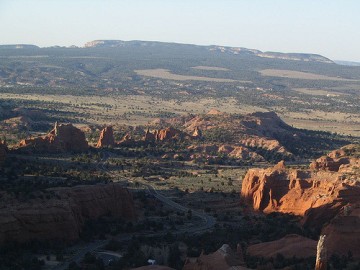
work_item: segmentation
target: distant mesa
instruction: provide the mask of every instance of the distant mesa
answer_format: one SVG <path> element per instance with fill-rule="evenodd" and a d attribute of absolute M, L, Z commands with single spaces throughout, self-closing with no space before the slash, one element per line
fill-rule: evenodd
<path fill-rule="evenodd" d="M 292 53 L 270 52 L 263 52 L 259 50 L 240 47 L 231 47 L 215 45 L 207 46 L 202 46 L 190 44 L 170 43 L 165 42 L 147 41 L 142 41 L 136 40 L 132 41 L 114 40 L 96 40 L 88 42 L 84 45 L 85 48 L 108 47 L 112 48 L 123 47 L 140 46 L 145 47 L 164 46 L 183 47 L 187 47 L 191 46 L 195 48 L 202 48 L 211 52 L 224 53 L 235 55 L 242 55 L 246 54 L 264 58 L 269 58 L 286 60 L 297 61 L 313 62 L 330 63 L 334 63 L 333 61 L 327 58 L 320 55 L 315 54 L 303 53 Z"/>
<path fill-rule="evenodd" d="M 27 44 L 11 44 L 7 45 L 0 45 L 0 49 L 38 49 L 41 48 L 35 45 Z"/>
<path fill-rule="evenodd" d="M 19 143 L 18 148 L 22 150 L 34 152 L 73 152 L 80 152 L 88 150 L 88 144 L 86 140 L 84 132 L 70 124 L 58 124 L 56 121 L 54 128 L 46 135 L 28 139 L 23 140 Z"/>

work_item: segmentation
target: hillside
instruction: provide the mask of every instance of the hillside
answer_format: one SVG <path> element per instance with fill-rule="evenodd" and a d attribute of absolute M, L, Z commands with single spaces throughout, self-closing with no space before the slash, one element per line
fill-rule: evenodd
<path fill-rule="evenodd" d="M 256 49 L 236 48 L 216 45 L 204 46 L 160 42 L 100 40 L 87 43 L 85 47 L 56 47 L 40 48 L 29 45 L 0 45 L 0 116 L 8 110 L 8 106 L 23 107 L 56 113 L 54 120 L 67 118 L 72 121 L 76 118 L 85 118 L 92 124 L 119 119 L 115 114 L 119 114 L 121 121 L 139 119 L 145 122 L 165 114 L 198 113 L 211 107 L 226 107 L 228 112 L 235 113 L 262 111 L 275 111 L 292 125 L 303 128 L 320 129 L 328 131 L 339 130 L 349 135 L 360 136 L 360 130 L 355 127 L 359 124 L 360 114 L 359 108 L 360 98 L 360 67 L 339 65 L 322 56 L 312 54 L 294 53 L 262 52 Z M 115 101 L 133 104 L 129 99 L 137 101 L 130 114 L 123 108 L 129 104 L 119 105 Z M 93 97 L 94 101 L 86 102 Z M 114 113 L 108 114 L 111 109 Z"/>

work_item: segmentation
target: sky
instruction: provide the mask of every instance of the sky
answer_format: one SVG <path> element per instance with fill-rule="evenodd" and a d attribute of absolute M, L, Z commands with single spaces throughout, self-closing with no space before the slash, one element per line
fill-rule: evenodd
<path fill-rule="evenodd" d="M 75 45 L 82 46 L 88 41 L 101 39 L 144 40 L 186 43 L 202 45 L 219 45 L 250 48 L 267 51 L 317 53 L 335 60 L 360 61 L 360 0 L 355 0 L 0 0 L 0 44 L 33 44 L 43 47 L 56 45 L 63 46 Z"/>

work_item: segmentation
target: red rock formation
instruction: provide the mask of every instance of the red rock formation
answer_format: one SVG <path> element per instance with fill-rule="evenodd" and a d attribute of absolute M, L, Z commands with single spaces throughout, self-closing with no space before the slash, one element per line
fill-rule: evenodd
<path fill-rule="evenodd" d="M 339 149 L 341 150 L 336 150 L 328 154 L 327 156 L 323 156 L 318 159 L 314 161 L 310 164 L 310 169 L 315 170 L 321 170 L 338 171 L 341 165 L 349 164 L 350 162 L 349 158 L 345 157 L 345 150 L 343 149 Z"/>
<path fill-rule="evenodd" d="M 48 193 L 53 193 L 52 199 L 44 199 L 41 193 L 37 194 L 39 198 L 24 202 L 20 202 L 6 194 L 1 194 L 2 200 L 0 207 L 0 244 L 8 240 L 21 242 L 25 242 L 34 239 L 42 241 L 47 240 L 55 240 L 70 241 L 78 239 L 80 233 L 83 225 L 86 220 L 98 218 L 109 214 L 115 217 L 119 217 L 127 219 L 134 219 L 135 215 L 133 201 L 132 197 L 128 190 L 114 183 L 105 185 L 79 186 L 68 188 L 56 188 L 48 189 Z"/>
<path fill-rule="evenodd" d="M 329 255 L 335 253 L 341 256 L 341 255 L 348 256 L 349 253 L 351 253 L 354 259 L 360 259 L 360 248 L 359 250 L 360 242 L 360 203 L 345 206 L 335 218 L 331 220 L 331 222 L 324 227 L 321 234 L 326 236 L 324 243 L 324 247 L 325 247 Z"/>
<path fill-rule="evenodd" d="M 275 212 L 281 212 L 304 216 L 304 223 L 309 225 L 320 226 L 325 222 L 331 220 L 341 207 L 347 204 L 358 200 L 360 193 L 360 183 L 341 181 L 342 174 L 325 171 L 303 171 L 291 169 L 289 170 L 275 168 L 265 169 L 250 169 L 244 178 L 241 193 L 242 197 L 248 202 L 253 205 L 254 209 L 262 211 L 266 213 Z"/>
<path fill-rule="evenodd" d="M 196 138 L 194 139 L 201 138 L 202 137 L 202 133 L 201 130 L 197 127 L 196 127 L 192 135 L 192 138 Z"/>
<path fill-rule="evenodd" d="M 243 180 L 241 194 L 244 200 L 253 205 L 253 209 L 262 211 L 266 213 L 275 212 L 289 213 L 297 215 L 303 216 L 303 224 L 321 229 L 323 225 L 329 223 L 323 230 L 321 234 L 326 235 L 325 245 L 330 255 L 336 253 L 344 255 L 351 251 L 354 257 L 360 258 L 360 252 L 356 247 L 360 242 L 360 210 L 357 208 L 360 204 L 360 183 L 358 180 L 359 173 L 358 169 L 360 164 L 359 153 L 360 147 L 357 146 L 358 152 L 353 156 L 341 156 L 348 152 L 353 148 L 345 147 L 341 149 L 345 152 L 339 151 L 328 156 L 329 158 L 346 159 L 349 163 L 338 166 L 337 171 L 329 170 L 329 165 L 323 166 L 319 166 L 319 170 L 304 170 L 286 169 L 283 164 L 279 164 L 273 168 L 265 169 L 250 169 Z"/>
<path fill-rule="evenodd" d="M 262 257 L 267 258 L 276 258 L 277 254 L 282 254 L 286 258 L 290 259 L 294 257 L 301 258 L 305 258 L 314 257 L 316 254 L 317 241 L 298 235 L 292 234 L 284 237 L 278 240 L 252 245 L 248 247 L 247 252 L 250 256 Z"/>
<path fill-rule="evenodd" d="M 232 251 L 232 249 L 225 243 L 220 249 L 213 253 L 208 255 L 201 254 L 199 258 L 188 258 L 185 263 L 183 270 L 224 270 L 235 269 L 244 270 L 248 268 L 243 267 L 244 263 L 241 249 L 237 250 L 237 252 Z"/>
<path fill-rule="evenodd" d="M 70 124 L 60 124 L 56 123 L 54 129 L 46 135 L 34 138 L 27 139 L 23 140 L 19 143 L 19 149 L 26 150 L 38 152 L 65 152 L 70 151 L 79 152 L 84 151 L 88 149 L 88 144 L 85 138 L 85 135 L 82 131 Z"/>
<path fill-rule="evenodd" d="M 280 144 L 278 140 L 265 138 L 264 137 L 260 137 L 254 136 L 256 137 L 251 136 L 251 137 L 242 140 L 239 142 L 245 146 L 250 147 L 262 148 L 265 149 L 269 151 L 275 151 L 279 153 L 287 154 L 287 155 L 291 156 L 291 153 L 290 153 Z"/>
<path fill-rule="evenodd" d="M 96 146 L 98 148 L 105 147 L 109 147 L 109 146 L 113 147 L 115 144 L 113 132 L 112 126 L 108 126 L 101 130 L 100 136 L 98 142 Z"/>
<path fill-rule="evenodd" d="M 158 142 L 176 140 L 185 138 L 189 138 L 191 137 L 187 134 L 179 130 L 172 127 L 169 127 L 165 129 L 156 130 L 152 133 L 148 128 L 143 139 L 144 141 L 149 142 Z"/>

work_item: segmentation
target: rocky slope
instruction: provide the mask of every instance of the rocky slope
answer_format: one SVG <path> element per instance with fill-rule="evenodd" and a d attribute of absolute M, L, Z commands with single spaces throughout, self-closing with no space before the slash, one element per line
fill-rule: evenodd
<path fill-rule="evenodd" d="M 117 184 L 112 184 L 88 186 L 77 186 L 69 188 L 56 188 L 48 189 L 46 194 L 51 194 L 51 199 L 44 199 L 45 195 L 40 192 L 33 195 L 37 197 L 26 201 L 20 201 L 5 192 L 1 193 L 0 222 L 0 244 L 9 241 L 25 242 L 35 239 L 40 241 L 51 240 L 59 240 L 67 242 L 78 239 L 79 235 L 86 220 L 93 219 L 106 215 L 127 219 L 135 219 L 135 214 L 133 200 L 131 195 L 128 190 Z"/>
<path fill-rule="evenodd" d="M 85 134 L 79 129 L 75 127 L 71 124 L 61 124 L 55 123 L 54 128 L 46 135 L 28 139 L 23 140 L 19 143 L 18 148 L 24 151 L 39 152 L 79 152 L 84 151 L 88 149 L 88 144 L 85 138 Z"/>
<path fill-rule="evenodd" d="M 267 213 L 274 212 L 280 212 L 298 215 L 303 217 L 302 221 L 305 226 L 321 229 L 325 224 L 330 223 L 323 229 L 323 233 L 328 235 L 326 242 L 331 253 L 345 254 L 355 246 L 359 244 L 360 238 L 359 232 L 360 228 L 360 222 L 358 209 L 360 204 L 360 184 L 359 180 L 360 145 L 349 145 L 318 159 L 311 164 L 308 170 L 287 169 L 283 162 L 270 169 L 249 169 L 243 181 L 241 195 L 244 200 L 252 205 L 254 209 Z M 349 240 L 339 245 L 338 240 L 342 237 Z M 356 252 L 356 256 L 360 257 L 360 253 Z"/>

